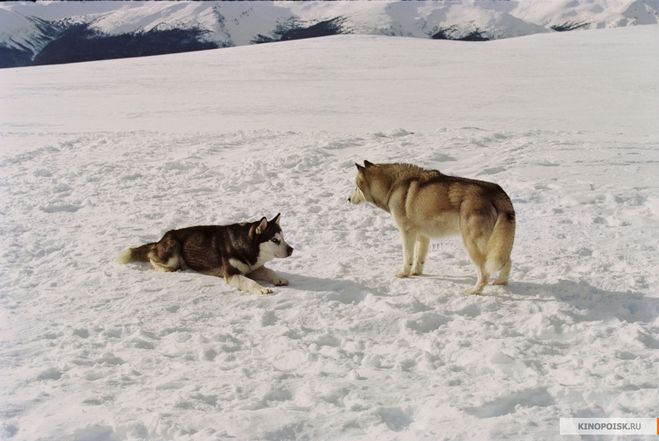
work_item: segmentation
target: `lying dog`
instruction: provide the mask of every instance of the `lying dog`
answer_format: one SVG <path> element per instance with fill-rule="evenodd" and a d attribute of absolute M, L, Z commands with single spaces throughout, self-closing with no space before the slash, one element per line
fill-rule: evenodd
<path fill-rule="evenodd" d="M 511 267 L 510 255 L 512 250 L 516 223 L 515 214 L 511 200 L 501 187 L 493 183 L 445 175 L 435 170 L 428 170 L 409 164 L 374 164 L 364 160 L 364 166 L 357 164 L 356 188 L 347 200 L 354 204 L 369 202 L 390 213 L 399 229 L 403 243 L 404 261 L 402 270 L 396 274 L 399 278 L 422 274 L 430 239 L 450 235 L 460 234 L 467 252 L 478 270 L 478 280 L 469 293 L 478 294 L 488 282 L 491 273 L 500 272 L 494 284 L 507 285 Z"/>
<path fill-rule="evenodd" d="M 285 241 L 279 223 L 280 214 L 268 221 L 264 216 L 261 221 L 228 225 L 196 226 L 168 231 L 158 242 L 145 244 L 136 248 L 129 248 L 120 255 L 118 261 L 123 264 L 135 261 L 150 262 L 157 271 L 174 271 L 188 268 L 204 274 L 223 277 L 228 284 L 244 292 L 263 295 L 271 293 L 271 289 L 261 286 L 255 279 L 267 281 L 277 286 L 288 285 L 288 281 L 280 277 L 273 271 L 263 265 L 275 257 L 282 258 L 290 256 L 294 250 Z"/>

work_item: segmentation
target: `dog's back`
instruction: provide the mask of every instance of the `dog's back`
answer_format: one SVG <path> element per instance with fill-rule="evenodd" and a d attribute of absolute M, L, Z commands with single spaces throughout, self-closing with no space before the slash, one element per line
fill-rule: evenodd
<path fill-rule="evenodd" d="M 246 261 L 255 261 L 259 250 L 254 249 L 254 244 L 250 234 L 251 224 L 233 224 L 224 226 L 213 225 L 190 227 L 167 232 L 163 240 L 170 234 L 172 241 L 179 245 L 178 251 L 185 265 L 191 269 L 202 273 L 218 275 L 224 275 L 228 272 L 229 260 L 233 257 L 239 256 Z"/>
<path fill-rule="evenodd" d="M 120 257 L 120 262 L 125 263 L 132 261 L 139 261 L 150 262 L 157 271 L 174 271 L 188 268 L 198 272 L 216 275 L 225 275 L 230 257 L 238 254 L 242 256 L 249 254 L 250 243 L 249 238 L 250 224 L 233 224 L 224 226 L 216 225 L 209 225 L 195 226 L 167 231 L 158 242 L 151 243 L 127 250 Z"/>

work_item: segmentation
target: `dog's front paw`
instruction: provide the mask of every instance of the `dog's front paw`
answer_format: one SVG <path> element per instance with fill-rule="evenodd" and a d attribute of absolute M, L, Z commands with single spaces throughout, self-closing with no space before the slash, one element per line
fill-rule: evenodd
<path fill-rule="evenodd" d="M 286 279 L 280 278 L 276 278 L 271 282 L 276 286 L 287 286 L 289 285 L 289 281 Z"/>
<path fill-rule="evenodd" d="M 396 277 L 401 278 L 406 278 L 410 276 L 410 271 L 408 270 L 401 270 L 395 274 Z"/>
<path fill-rule="evenodd" d="M 411 273 L 411 275 L 416 276 L 422 275 L 423 273 L 423 268 L 418 267 L 414 267 Z"/>
<path fill-rule="evenodd" d="M 252 292 L 255 294 L 263 296 L 269 295 L 273 293 L 273 291 L 271 288 L 263 287 L 262 286 L 257 288 Z"/>

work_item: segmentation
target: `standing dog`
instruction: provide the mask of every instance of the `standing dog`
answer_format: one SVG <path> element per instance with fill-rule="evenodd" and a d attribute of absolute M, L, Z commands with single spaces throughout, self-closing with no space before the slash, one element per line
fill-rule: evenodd
<path fill-rule="evenodd" d="M 223 277 L 228 284 L 244 292 L 263 295 L 271 293 L 271 289 L 263 287 L 253 279 L 264 280 L 277 286 L 288 285 L 288 281 L 280 277 L 273 271 L 263 265 L 275 257 L 282 258 L 290 256 L 294 250 L 285 241 L 279 223 L 280 214 L 268 221 L 264 216 L 261 221 L 228 225 L 196 226 L 169 231 L 157 242 L 125 250 L 118 259 L 122 264 L 134 261 L 150 262 L 157 271 L 174 271 L 188 268 L 209 275 Z"/>
<path fill-rule="evenodd" d="M 354 204 L 369 202 L 390 213 L 400 231 L 403 245 L 404 261 L 402 270 L 396 274 L 399 278 L 422 274 L 430 239 L 450 235 L 460 234 L 467 252 L 478 270 L 478 278 L 474 287 L 467 292 L 478 295 L 487 283 L 490 274 L 500 272 L 494 284 L 507 285 L 511 267 L 510 256 L 513 244 L 515 229 L 515 214 L 511 200 L 499 185 L 487 182 L 445 175 L 435 170 L 427 170 L 410 164 L 373 164 L 364 160 L 364 166 L 357 164 L 356 188 L 347 200 Z"/>

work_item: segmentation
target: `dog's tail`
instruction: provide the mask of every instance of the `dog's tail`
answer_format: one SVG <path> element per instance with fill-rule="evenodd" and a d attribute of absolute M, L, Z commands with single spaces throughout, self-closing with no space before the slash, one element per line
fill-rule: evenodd
<path fill-rule="evenodd" d="M 124 264 L 137 261 L 144 262 L 149 262 L 149 256 L 148 256 L 150 252 L 157 243 L 150 243 L 134 248 L 127 248 L 121 253 L 117 259 L 117 263 Z"/>
<path fill-rule="evenodd" d="M 512 251 L 516 226 L 516 215 L 511 201 L 505 193 L 495 199 L 495 207 L 497 211 L 497 217 L 487 245 L 487 253 L 485 265 L 486 271 L 491 274 L 500 271 L 505 270 L 507 274 L 510 270 L 510 256 Z"/>

